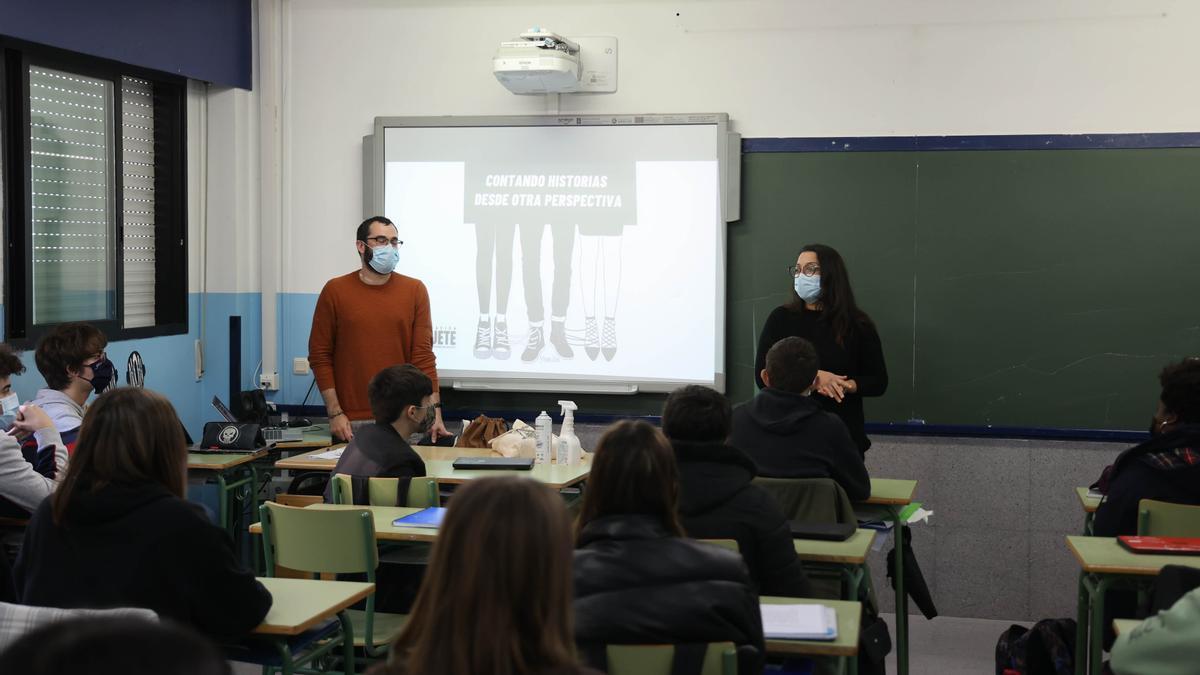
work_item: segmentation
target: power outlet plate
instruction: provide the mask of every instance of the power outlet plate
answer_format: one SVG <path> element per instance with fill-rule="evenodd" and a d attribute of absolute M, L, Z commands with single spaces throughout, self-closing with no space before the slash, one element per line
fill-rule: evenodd
<path fill-rule="evenodd" d="M 271 391 L 277 391 L 279 388 L 279 377 L 277 373 L 261 373 L 259 383 L 261 388 Z"/>

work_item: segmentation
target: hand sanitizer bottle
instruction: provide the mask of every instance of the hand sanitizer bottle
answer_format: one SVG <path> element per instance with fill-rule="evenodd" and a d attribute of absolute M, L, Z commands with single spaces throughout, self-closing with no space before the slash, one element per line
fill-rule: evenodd
<path fill-rule="evenodd" d="M 572 401 L 563 401 L 558 401 L 562 410 L 563 419 L 558 446 L 557 461 L 560 465 L 577 465 L 581 460 L 582 446 L 574 432 L 573 423 L 574 425 L 573 414 L 578 406 Z"/>

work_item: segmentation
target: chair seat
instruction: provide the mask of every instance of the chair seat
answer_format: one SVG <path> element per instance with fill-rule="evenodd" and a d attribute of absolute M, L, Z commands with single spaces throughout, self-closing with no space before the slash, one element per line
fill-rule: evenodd
<path fill-rule="evenodd" d="M 281 667 L 282 661 L 276 646 L 279 640 L 284 640 L 290 653 L 294 656 L 301 654 L 321 641 L 331 637 L 340 631 L 340 620 L 333 619 L 296 636 L 260 637 L 250 637 L 240 643 L 224 646 L 225 657 L 229 660 L 266 666 Z"/>
<path fill-rule="evenodd" d="M 376 611 L 373 616 L 373 645 L 378 646 L 388 645 L 394 641 L 408 619 L 408 615 L 401 614 L 384 613 Z M 354 643 L 356 647 L 363 647 L 366 643 L 365 629 L 366 623 L 366 612 L 359 610 L 347 610 L 354 630 Z"/>

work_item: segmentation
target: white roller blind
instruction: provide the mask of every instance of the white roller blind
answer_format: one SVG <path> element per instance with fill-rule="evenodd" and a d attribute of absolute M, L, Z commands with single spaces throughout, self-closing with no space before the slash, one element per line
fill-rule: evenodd
<path fill-rule="evenodd" d="M 122 77 L 122 133 L 123 211 L 124 234 L 122 243 L 123 277 L 123 325 L 127 328 L 155 325 L 155 167 L 153 86 L 150 82 L 130 77 Z"/>
<path fill-rule="evenodd" d="M 29 69 L 30 104 L 33 324 L 45 324 L 82 320 L 114 319 L 115 268 L 111 254 L 114 217 L 112 128 L 113 91 L 112 82 L 36 66 Z"/>

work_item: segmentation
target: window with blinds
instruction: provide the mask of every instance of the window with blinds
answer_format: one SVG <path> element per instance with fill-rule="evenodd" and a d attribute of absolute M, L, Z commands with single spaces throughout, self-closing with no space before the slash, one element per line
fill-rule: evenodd
<path fill-rule="evenodd" d="M 128 77 L 122 77 L 122 153 L 123 231 L 122 243 L 123 283 L 122 288 L 123 310 L 123 324 L 125 328 L 151 326 L 155 323 L 155 166 L 153 84 L 145 80 Z"/>
<path fill-rule="evenodd" d="M 3 262 L 2 340 L 28 348 L 57 323 L 87 321 L 103 331 L 110 341 L 188 332 L 187 184 L 186 157 L 186 79 L 61 50 L 0 40 L 0 134 L 6 147 L 0 148 L 0 205 L 4 205 L 3 238 L 9 254 Z"/>
<path fill-rule="evenodd" d="M 115 319 L 115 273 L 112 249 L 115 228 L 114 203 L 113 84 L 109 81 L 31 65 L 29 69 L 30 207 L 32 226 L 32 318 L 35 326 L 71 321 Z"/>

